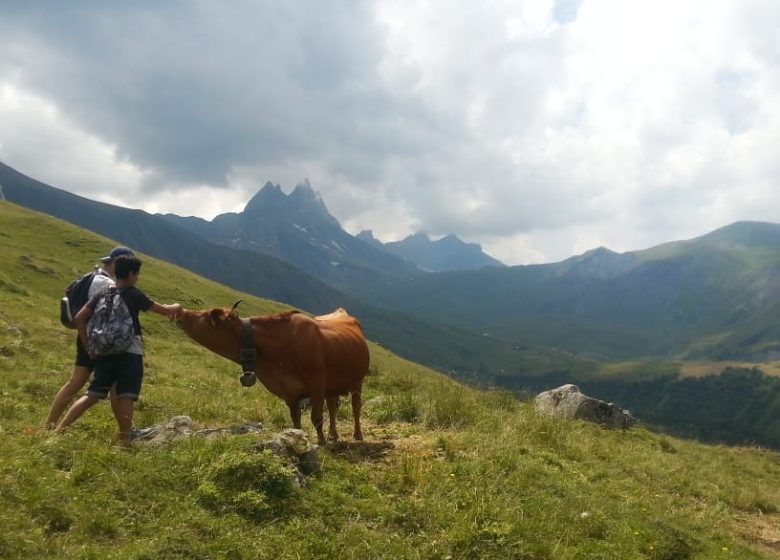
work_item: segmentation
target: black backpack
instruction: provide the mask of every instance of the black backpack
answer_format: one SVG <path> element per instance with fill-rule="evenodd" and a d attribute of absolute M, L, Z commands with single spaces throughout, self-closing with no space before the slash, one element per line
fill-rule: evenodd
<path fill-rule="evenodd" d="M 108 276 L 103 270 L 96 270 L 91 272 L 87 273 L 73 281 L 65 290 L 65 295 L 60 302 L 60 321 L 66 328 L 76 329 L 74 318 L 80 309 L 87 303 L 88 299 L 89 290 L 96 274 Z"/>

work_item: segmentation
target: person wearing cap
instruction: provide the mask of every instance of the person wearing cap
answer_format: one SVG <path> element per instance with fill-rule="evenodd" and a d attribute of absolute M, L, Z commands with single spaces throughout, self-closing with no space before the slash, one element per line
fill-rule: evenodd
<path fill-rule="evenodd" d="M 74 397 L 78 394 L 88 381 L 95 364 L 94 360 L 82 344 L 81 340 L 77 335 L 76 340 L 76 353 L 75 364 L 69 379 L 60 389 L 54 399 L 44 425 L 48 429 L 54 429 L 65 409 Z M 134 256 L 134 251 L 127 247 L 119 246 L 114 248 L 104 257 L 100 258 L 101 266 L 96 266 L 94 277 L 88 292 L 88 301 L 115 285 L 115 260 L 121 256 Z M 117 402 L 115 394 L 112 390 L 111 395 L 111 407 L 116 410 Z"/>
<path fill-rule="evenodd" d="M 116 405 L 112 407 L 119 430 L 119 441 L 124 444 L 128 444 L 135 439 L 142 437 L 145 430 L 133 430 L 135 402 L 139 399 L 144 375 L 144 345 L 139 317 L 140 312 L 150 311 L 167 317 L 172 321 L 179 317 L 182 311 L 181 303 L 161 304 L 151 299 L 137 287 L 142 264 L 141 260 L 136 256 L 119 256 L 116 260 L 115 270 L 116 286 L 132 320 L 134 336 L 133 341 L 128 348 L 118 353 L 97 356 L 91 381 L 86 393 L 73 403 L 57 427 L 58 432 L 64 432 L 85 412 L 108 395 L 113 390 L 116 394 Z M 87 346 L 89 339 L 87 328 L 88 322 L 98 307 L 101 297 L 97 296 L 84 305 L 76 315 L 75 320 L 82 342 Z"/>

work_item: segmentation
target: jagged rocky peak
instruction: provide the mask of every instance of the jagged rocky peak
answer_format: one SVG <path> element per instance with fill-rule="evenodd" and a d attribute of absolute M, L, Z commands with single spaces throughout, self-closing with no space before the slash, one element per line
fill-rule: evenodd
<path fill-rule="evenodd" d="M 431 240 L 428 234 L 424 231 L 420 231 L 412 234 L 408 236 L 398 243 L 425 244 L 430 244 Z"/>
<path fill-rule="evenodd" d="M 282 190 L 280 185 L 271 183 L 269 180 L 248 202 L 244 210 L 245 213 L 252 213 L 263 210 L 271 206 L 277 206 L 283 203 L 286 197 Z"/>
<path fill-rule="evenodd" d="M 308 179 L 304 179 L 301 183 L 298 184 L 288 198 L 290 208 L 291 212 L 298 214 L 302 219 L 307 220 L 322 221 L 341 228 L 337 220 L 330 214 L 321 195 L 313 189 Z"/>
<path fill-rule="evenodd" d="M 375 246 L 382 246 L 382 242 L 377 239 L 373 234 L 373 230 L 367 229 L 369 230 L 364 230 L 358 233 L 355 237 L 365 242 Z"/>
<path fill-rule="evenodd" d="M 297 185 L 293 191 L 288 195 L 284 193 L 280 185 L 267 182 L 248 202 L 243 213 L 243 218 L 259 219 L 268 221 L 283 220 L 288 220 L 303 227 L 318 224 L 328 224 L 332 226 L 338 226 L 338 221 L 329 213 L 322 197 L 312 187 L 307 178 Z"/>
<path fill-rule="evenodd" d="M 470 242 L 466 242 L 462 240 L 457 236 L 453 234 L 450 234 L 443 237 L 437 241 L 440 245 L 448 247 L 467 247 L 477 249 L 481 251 L 481 245 L 477 243 Z"/>
<path fill-rule="evenodd" d="M 366 243 L 376 248 L 386 250 L 385 244 L 374 236 L 372 230 L 365 230 L 360 232 L 356 237 Z"/>
<path fill-rule="evenodd" d="M 297 184 L 292 193 L 291 196 L 297 196 L 304 197 L 302 196 L 320 198 L 318 193 L 313 189 L 308 178 L 305 178 L 304 180 Z"/>

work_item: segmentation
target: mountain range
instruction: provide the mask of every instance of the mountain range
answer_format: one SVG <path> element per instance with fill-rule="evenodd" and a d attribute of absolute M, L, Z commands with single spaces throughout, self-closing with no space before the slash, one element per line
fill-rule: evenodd
<path fill-rule="evenodd" d="M 386 308 L 435 317 L 450 324 L 471 327 L 502 338 L 561 349 L 602 360 L 656 357 L 681 359 L 737 359 L 759 361 L 780 359 L 780 225 L 760 222 L 738 222 L 692 240 L 667 243 L 650 249 L 619 254 L 602 247 L 558 263 L 449 273 L 399 280 L 378 289 L 366 285 L 360 295 L 365 299 L 380 298 Z"/>
<path fill-rule="evenodd" d="M 0 163 L 0 183 L 8 200 L 70 221 L 234 287 L 318 313 L 343 304 L 365 312 L 367 325 L 387 344 L 398 344 L 400 335 L 409 345 L 395 350 L 446 370 L 503 371 L 519 376 L 529 375 L 527 354 L 540 353 L 550 359 L 546 372 L 581 368 L 584 362 L 647 359 L 773 360 L 780 357 L 780 224 L 739 222 L 692 240 L 671 242 L 645 250 L 617 253 L 602 247 L 554 264 L 504 267 L 488 258 L 479 248 L 446 238 L 434 243 L 422 233 L 396 244 L 381 244 L 367 231 L 356 237 L 344 232 L 307 181 L 286 196 L 278 185 L 267 183 L 247 204 L 243 212 L 220 215 L 211 221 L 172 215 L 158 216 L 91 201 L 35 181 Z M 483 255 L 471 270 L 425 272 L 412 262 L 410 247 L 429 247 L 467 246 L 472 255 Z M 399 324 L 455 329 L 464 336 L 449 334 L 421 340 L 419 331 L 402 333 Z M 450 353 L 455 339 L 467 346 Z"/>
<path fill-rule="evenodd" d="M 484 253 L 480 245 L 475 243 L 466 243 L 454 235 L 448 235 L 437 240 L 432 240 L 426 233 L 422 232 L 411 235 L 400 241 L 383 243 L 374 237 L 372 230 L 365 230 L 359 233 L 356 237 L 376 247 L 386 250 L 400 258 L 428 272 L 438 272 L 477 269 L 484 267 L 506 267 L 502 262 Z"/>
<path fill-rule="evenodd" d="M 385 275 L 382 285 L 367 282 L 348 294 L 339 291 L 282 259 L 247 249 L 215 244 L 164 217 L 92 201 L 43 184 L 0 164 L 0 183 L 5 200 L 58 217 L 108 237 L 101 252 L 117 242 L 191 270 L 233 288 L 320 314 L 342 305 L 359 318 L 368 337 L 407 358 L 431 366 L 457 378 L 482 385 L 499 386 L 521 393 L 541 391 L 565 383 L 575 383 L 588 393 L 628 405 L 640 419 L 680 434 L 713 441 L 780 446 L 780 422 L 777 415 L 777 379 L 743 363 L 776 360 L 780 357 L 780 224 L 740 221 L 695 239 L 667 243 L 647 250 L 617 253 L 601 247 L 558 263 L 393 276 Z M 37 226 L 52 227 L 43 216 L 23 216 L 0 223 L 0 230 L 7 239 Z M 233 301 L 206 302 L 187 298 L 188 286 L 174 288 L 188 307 L 229 306 Z M 58 243 L 100 247 L 90 236 L 71 233 L 66 241 L 52 238 L 53 251 Z M 709 375 L 685 378 L 683 360 L 696 360 Z M 72 263 L 74 276 L 90 263 Z M 0 203 L 9 216 L 16 215 L 7 202 Z M 760 367 L 776 373 L 777 363 Z M 43 255 L 30 255 L 25 262 L 41 259 Z M 305 221 L 296 224 L 313 232 Z M 736 370 L 724 359 L 738 362 Z"/>
<path fill-rule="evenodd" d="M 484 364 L 494 364 L 500 368 L 509 368 L 516 355 L 509 341 L 487 340 L 473 331 L 382 309 L 371 303 L 366 303 L 336 289 L 284 260 L 252 250 L 215 244 L 176 224 L 178 219 L 93 201 L 40 182 L 0 163 L 0 190 L 5 200 L 53 216 L 132 247 L 138 251 L 167 261 L 238 290 L 283 303 L 315 314 L 328 312 L 337 307 L 345 307 L 360 319 L 368 336 L 405 357 L 444 371 L 472 372 L 486 369 Z M 409 271 L 411 267 L 390 255 L 388 261 L 396 263 L 401 270 Z M 233 302 L 209 302 L 209 305 L 229 305 Z M 376 278 L 377 272 L 363 269 L 364 273 Z M 194 218 L 189 225 L 199 223 Z"/>
<path fill-rule="evenodd" d="M 412 236 L 403 242 L 385 245 L 374 239 L 367 240 L 364 236 L 354 236 L 343 230 L 339 223 L 329 212 L 322 198 L 305 179 L 287 196 L 278 184 L 266 183 L 248 202 L 241 213 L 223 213 L 210 221 L 195 217 L 183 217 L 173 214 L 162 215 L 166 220 L 218 245 L 251 250 L 276 257 L 291 263 L 334 288 L 348 293 L 358 290 L 364 284 L 382 284 L 394 278 L 410 278 L 432 270 L 454 270 L 462 268 L 476 268 L 486 263 L 503 264 L 483 253 L 479 245 L 465 243 L 454 236 L 448 236 L 445 242 L 429 243 L 426 251 L 419 251 L 418 236 Z"/>

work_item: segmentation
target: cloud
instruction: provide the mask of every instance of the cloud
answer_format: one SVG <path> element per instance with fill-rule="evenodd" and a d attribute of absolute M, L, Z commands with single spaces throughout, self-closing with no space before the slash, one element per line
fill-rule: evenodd
<path fill-rule="evenodd" d="M 2 3 L 0 16 L 4 47 L 0 54 L 0 158 L 25 173 L 83 195 L 147 209 L 213 217 L 216 213 L 237 210 L 268 179 L 289 189 L 306 177 L 321 192 L 331 212 L 353 233 L 369 228 L 388 241 L 422 229 L 435 236 L 453 233 L 478 243 L 508 263 L 553 261 L 601 245 L 623 251 L 697 235 L 739 219 L 773 220 L 780 193 L 775 186 L 780 48 L 775 38 L 780 8 L 769 0 L 657 1 L 583 0 L 498 1 L 485 4 L 436 0 L 401 3 L 384 0 L 322 2 L 154 2 L 110 3 L 94 1 L 75 3 Z"/>

